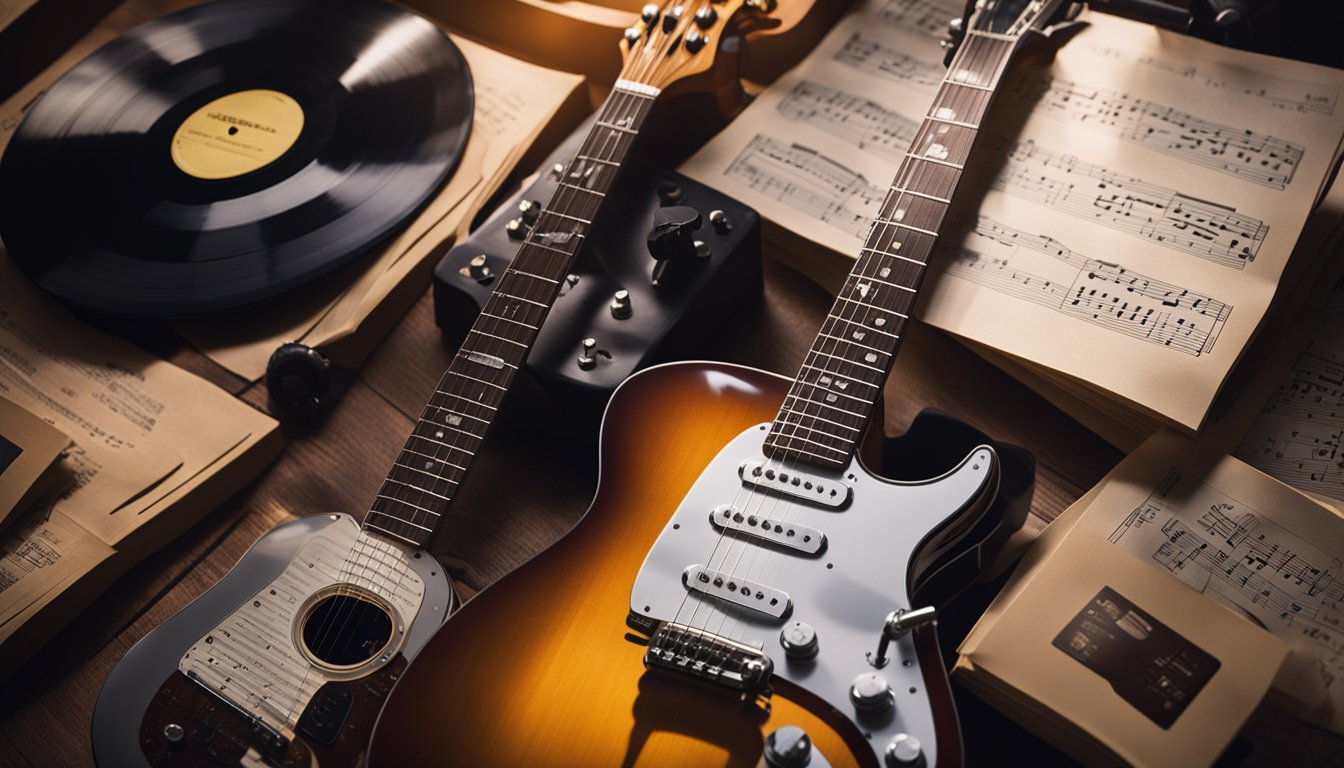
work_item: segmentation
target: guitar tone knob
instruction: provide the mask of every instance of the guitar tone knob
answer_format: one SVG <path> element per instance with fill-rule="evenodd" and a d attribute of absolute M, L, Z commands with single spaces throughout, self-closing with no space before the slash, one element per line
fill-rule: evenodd
<path fill-rule="evenodd" d="M 850 699 L 856 709 L 863 713 L 880 713 L 892 707 L 894 703 L 889 683 L 882 675 L 870 672 L 861 674 L 854 679 L 849 692 Z"/>
<path fill-rule="evenodd" d="M 804 730 L 795 726 L 784 726 L 767 735 L 763 753 L 765 764 L 771 768 L 804 768 L 811 763 L 812 745 L 810 739 Z"/>
<path fill-rule="evenodd" d="M 623 289 L 616 291 L 610 304 L 610 312 L 615 319 L 621 320 L 630 318 L 633 314 L 633 308 L 628 290 Z"/>
<path fill-rule="evenodd" d="M 888 768 L 925 768 L 926 762 L 919 740 L 914 736 L 904 733 L 899 733 L 894 737 L 885 750 L 885 761 Z"/>
<path fill-rule="evenodd" d="M 787 657 L 794 660 L 804 660 L 813 658 L 817 655 L 819 648 L 818 638 L 815 630 L 810 624 L 795 621 L 784 628 L 780 635 L 780 643 Z"/>

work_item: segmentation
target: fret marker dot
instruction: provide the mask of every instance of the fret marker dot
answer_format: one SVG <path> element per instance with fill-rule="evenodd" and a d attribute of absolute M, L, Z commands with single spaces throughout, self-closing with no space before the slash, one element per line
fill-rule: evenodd
<path fill-rule="evenodd" d="M 841 381 L 836 384 L 837 389 L 839 389 L 843 391 L 847 389 L 849 382 L 845 381 Z"/>
<path fill-rule="evenodd" d="M 862 331 L 854 331 L 852 336 L 855 341 L 861 341 L 866 337 L 866 333 Z"/>
<path fill-rule="evenodd" d="M 450 412 L 445 419 L 446 423 L 451 426 L 459 426 L 462 422 L 462 416 Z"/>
<path fill-rule="evenodd" d="M 819 383 L 823 386 L 829 386 L 832 382 L 831 377 L 827 376 L 820 376 Z"/>
<path fill-rule="evenodd" d="M 892 221 L 901 221 L 904 219 L 906 212 L 904 208 L 899 208 L 895 210 L 892 216 Z"/>
<path fill-rule="evenodd" d="M 432 469 L 434 466 L 434 462 L 430 461 L 426 461 L 425 464 L 424 468 L 427 470 Z"/>
<path fill-rule="evenodd" d="M 879 276 L 883 278 L 888 278 L 892 270 L 888 267 L 884 267 L 879 270 Z"/>
<path fill-rule="evenodd" d="M 940 160 L 946 160 L 949 156 L 949 152 L 946 147 L 937 143 L 933 143 L 925 152 L 925 156 Z"/>
<path fill-rule="evenodd" d="M 838 401 L 838 396 L 832 393 L 828 393 L 825 398 L 826 402 L 830 403 L 834 403 Z"/>
<path fill-rule="evenodd" d="M 886 323 L 886 319 L 882 317 L 877 317 L 873 322 L 874 326 L 879 328 L 884 326 Z"/>
<path fill-rule="evenodd" d="M 855 286 L 857 291 L 861 297 L 866 297 L 868 293 L 871 288 L 871 285 L 866 283 L 859 283 Z"/>
<path fill-rule="evenodd" d="M 952 120 L 956 119 L 956 114 L 954 110 L 948 107 L 940 107 L 934 112 L 934 117 L 945 120 Z"/>
<path fill-rule="evenodd" d="M 435 438 L 440 439 L 444 439 L 445 435 L 444 431 L 440 430 L 439 430 L 435 432 Z"/>
<path fill-rule="evenodd" d="M 869 363 L 875 363 L 877 360 L 877 354 L 870 352 L 864 356 L 865 361 Z"/>

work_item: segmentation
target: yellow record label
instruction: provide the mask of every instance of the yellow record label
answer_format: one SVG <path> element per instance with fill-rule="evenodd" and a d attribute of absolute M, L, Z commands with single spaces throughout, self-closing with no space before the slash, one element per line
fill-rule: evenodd
<path fill-rule="evenodd" d="M 227 179 L 255 171 L 275 161 L 295 143 L 304 126 L 304 113 L 297 101 L 283 93 L 266 89 L 253 89 L 234 93 L 215 99 L 194 112 L 181 124 L 173 136 L 171 154 L 177 167 L 191 176 L 204 179 Z"/>

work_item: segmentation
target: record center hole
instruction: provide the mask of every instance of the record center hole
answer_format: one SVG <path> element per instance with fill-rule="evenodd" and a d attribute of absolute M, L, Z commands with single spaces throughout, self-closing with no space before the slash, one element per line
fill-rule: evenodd
<path fill-rule="evenodd" d="M 228 134 L 232 136 L 238 134 L 238 128 L 235 126 L 230 126 L 228 129 Z"/>

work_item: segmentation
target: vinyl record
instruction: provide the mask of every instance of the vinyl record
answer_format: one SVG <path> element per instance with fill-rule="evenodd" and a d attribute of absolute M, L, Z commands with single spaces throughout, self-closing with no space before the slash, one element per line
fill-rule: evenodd
<path fill-rule="evenodd" d="M 236 308 L 287 292 L 374 250 L 410 221 L 438 190 L 456 166 L 468 136 L 473 112 L 472 84 L 466 62 L 455 45 L 431 22 L 379 0 L 223 0 L 175 13 L 139 26 L 92 54 L 57 81 L 25 117 L 0 161 L 0 235 L 17 265 L 45 290 L 74 305 L 99 312 L 138 317 L 185 317 Z"/>

